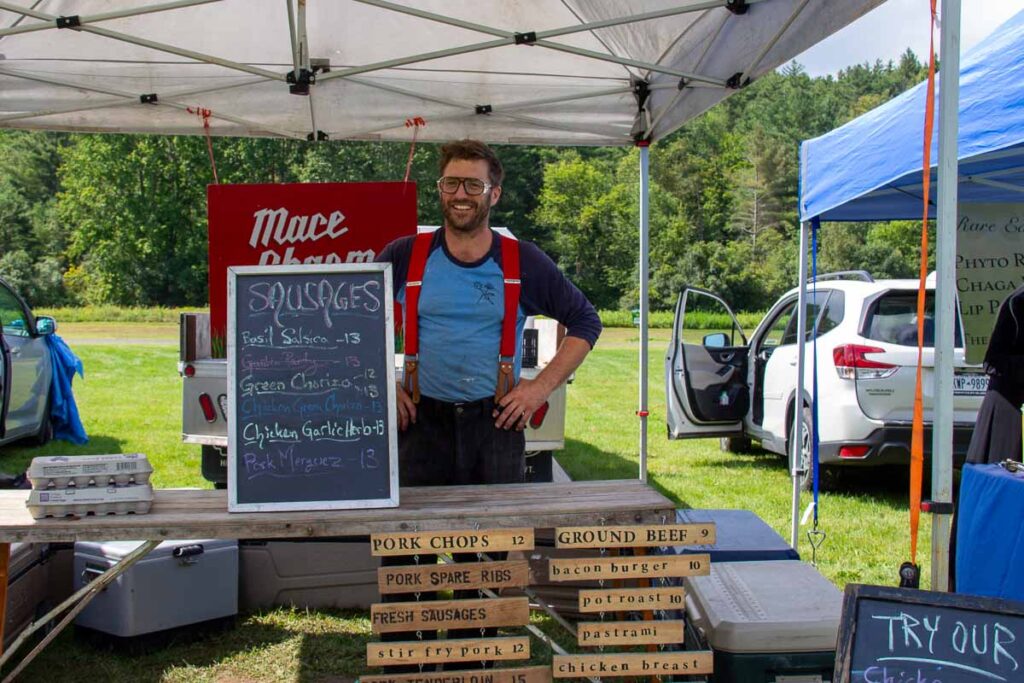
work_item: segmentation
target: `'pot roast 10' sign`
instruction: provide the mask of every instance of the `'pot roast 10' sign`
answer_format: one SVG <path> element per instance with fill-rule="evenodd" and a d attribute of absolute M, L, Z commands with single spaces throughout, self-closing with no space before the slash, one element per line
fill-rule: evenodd
<path fill-rule="evenodd" d="M 210 310 L 212 333 L 215 337 L 223 336 L 226 322 L 226 271 L 230 266 L 370 263 L 396 237 L 415 234 L 417 221 L 416 183 L 377 182 L 373 183 L 341 183 L 214 185 L 208 186 L 209 274 Z"/>
<path fill-rule="evenodd" d="M 394 343 L 390 264 L 229 268 L 228 295 L 229 511 L 300 510 L 383 507 L 398 506 L 397 444 L 394 400 Z"/>

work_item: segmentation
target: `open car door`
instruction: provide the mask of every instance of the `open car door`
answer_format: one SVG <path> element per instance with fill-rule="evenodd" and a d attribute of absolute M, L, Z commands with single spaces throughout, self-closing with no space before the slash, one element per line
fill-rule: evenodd
<path fill-rule="evenodd" d="M 6 421 L 10 398 L 12 368 L 11 365 L 10 349 L 3 335 L 2 327 L 0 327 L 0 439 L 4 438 L 6 434 Z"/>
<path fill-rule="evenodd" d="M 686 286 L 679 296 L 674 316 L 672 337 L 665 361 L 668 434 L 669 438 L 692 438 L 722 436 L 740 436 L 743 432 L 743 419 L 749 407 L 750 395 L 747 379 L 748 346 L 746 338 L 730 308 L 721 298 L 711 292 Z M 710 315 L 721 320 L 723 329 L 687 329 L 687 321 L 695 328 L 698 315 L 706 320 Z"/>

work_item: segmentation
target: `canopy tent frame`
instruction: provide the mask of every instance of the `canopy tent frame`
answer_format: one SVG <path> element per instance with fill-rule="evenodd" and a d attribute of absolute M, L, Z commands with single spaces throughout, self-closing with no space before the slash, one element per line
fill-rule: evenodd
<path fill-rule="evenodd" d="M 64 28 L 179 57 L 246 77 L 212 86 L 157 87 L 145 93 L 15 68 L 0 62 L 0 76 L 39 82 L 66 89 L 112 96 L 98 101 L 81 101 L 29 110 L 5 109 L 0 96 L 0 126 L 119 132 L 191 132 L 180 125 L 153 129 L 156 123 L 120 124 L 115 116 L 91 124 L 88 112 L 125 109 L 146 104 L 192 112 L 200 110 L 214 119 L 237 124 L 242 130 L 206 129 L 206 135 L 265 135 L 295 139 L 400 140 L 405 120 L 391 115 L 346 129 L 331 124 L 331 110 L 323 108 L 317 87 L 337 81 L 444 109 L 424 115 L 434 125 L 421 139 L 446 140 L 445 123 L 485 118 L 510 122 L 509 128 L 488 129 L 475 135 L 490 142 L 515 144 L 640 146 L 639 290 L 640 294 L 640 375 L 638 393 L 640 480 L 647 480 L 649 212 L 649 143 L 674 131 L 687 120 L 871 9 L 884 0 L 848 0 L 844 4 L 812 3 L 808 0 L 689 0 L 619 17 L 615 3 L 594 3 L 578 7 L 566 0 L 551 4 L 553 9 L 580 20 L 577 24 L 543 28 L 543 11 L 528 16 L 539 30 L 508 30 L 386 0 L 351 0 L 361 5 L 495 37 L 487 40 L 341 67 L 311 58 L 306 1 L 285 0 L 289 50 L 281 72 L 271 70 L 275 60 L 242 62 L 98 26 L 101 22 L 205 5 L 227 4 L 226 0 L 180 0 L 79 16 L 59 16 L 0 0 L 0 10 L 19 15 L 13 25 L 0 30 L 0 47 L 5 38 Z M 595 69 L 572 72 L 573 62 L 556 62 L 565 69 L 541 68 L 542 59 L 534 71 L 494 67 L 481 73 L 511 82 L 514 77 L 531 77 L 529 96 L 506 98 L 489 95 L 472 102 L 438 92 L 427 79 L 420 79 L 423 91 L 359 76 L 393 70 L 406 79 L 445 71 L 428 63 L 437 60 L 480 53 L 508 46 L 534 47 L 595 63 L 619 65 L 621 74 Z M 228 113 L 214 104 L 189 101 L 238 89 L 237 99 L 267 84 L 287 84 L 293 95 L 309 94 L 309 111 L 283 125 Z M 617 48 L 597 32 L 656 20 L 649 34 L 673 18 L 693 14 L 697 17 L 651 55 L 627 55 L 622 44 Z M 570 110 L 566 105 L 590 100 L 605 113 L 593 121 L 544 119 Z M 552 40 L 572 36 L 590 39 L 606 52 Z M 755 41 L 744 29 L 761 16 L 769 22 Z M 549 83 L 562 86 L 557 96 L 541 92 Z M 632 111 L 617 112 L 609 103 L 625 108 L 631 102 Z M 320 12 L 339 11 L 320 4 Z M 25 17 L 41 22 L 21 25 Z M 86 114 L 72 121 L 61 116 Z M 658 102 L 670 90 L 677 91 Z"/>
<path fill-rule="evenodd" d="M 961 0 L 942 0 L 940 29 L 941 61 L 940 65 L 939 150 L 937 168 L 938 187 L 935 216 L 937 220 L 936 241 L 935 382 L 932 436 L 932 501 L 938 504 L 932 513 L 931 590 L 948 591 L 949 570 L 948 561 L 951 512 L 945 512 L 952 501 L 953 422 L 953 362 L 955 311 L 955 281 L 958 180 L 958 152 Z M 801 232 L 798 325 L 798 349 L 797 386 L 804 388 L 804 357 L 806 342 L 806 304 L 807 281 L 806 265 L 808 260 L 807 239 L 811 218 L 826 220 L 825 211 L 809 213 L 801 196 Z M 793 433 L 797 435 L 790 447 L 793 479 L 791 544 L 797 549 L 799 523 L 797 518 L 799 499 L 800 450 L 804 431 L 800 409 L 794 411 Z M 909 194 L 915 185 L 869 191 L 872 196 L 891 191 Z M 923 194 L 917 197 L 920 216 L 925 207 Z M 800 162 L 806 171 L 806 146 Z"/>

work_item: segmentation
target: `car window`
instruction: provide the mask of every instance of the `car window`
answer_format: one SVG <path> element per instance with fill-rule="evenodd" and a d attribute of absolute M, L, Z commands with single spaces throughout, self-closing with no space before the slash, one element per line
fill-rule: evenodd
<path fill-rule="evenodd" d="M 917 292 L 909 290 L 887 292 L 871 304 L 863 325 L 862 336 L 878 341 L 906 346 L 917 346 Z M 934 321 L 935 297 L 933 292 L 927 294 L 925 300 L 924 347 L 934 346 Z M 955 330 L 955 347 L 963 346 L 959 323 Z"/>
<path fill-rule="evenodd" d="M 19 300 L 7 287 L 0 285 L 0 324 L 3 330 L 3 334 L 9 336 L 30 336 L 30 331 L 28 321 L 25 316 Z"/>
<path fill-rule="evenodd" d="M 772 321 L 768 330 L 762 338 L 760 343 L 761 347 L 776 347 L 785 343 L 783 339 L 795 311 L 797 302 L 794 300 L 785 305 L 777 314 L 774 320 Z"/>
<path fill-rule="evenodd" d="M 815 292 L 807 292 L 807 332 L 805 338 L 809 341 L 813 339 L 812 331 L 818 324 L 818 333 L 822 334 L 833 328 L 841 322 L 843 305 L 841 300 L 837 301 L 836 307 L 830 311 L 826 305 L 826 315 L 821 317 L 828 321 L 823 325 L 819 318 L 823 306 L 831 300 L 832 290 L 823 290 Z M 797 333 L 798 319 L 796 313 L 796 302 L 794 301 L 788 315 L 788 319 L 781 337 L 781 345 L 795 344 L 797 340 Z"/>

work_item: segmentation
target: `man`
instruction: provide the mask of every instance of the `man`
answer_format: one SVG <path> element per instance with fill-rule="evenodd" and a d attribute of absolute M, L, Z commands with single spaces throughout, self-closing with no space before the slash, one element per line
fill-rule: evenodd
<path fill-rule="evenodd" d="M 444 226 L 423 243 L 420 279 L 407 277 L 417 261 L 414 237 L 401 238 L 389 244 L 377 259 L 393 263 L 395 297 L 406 309 L 406 351 L 409 355 L 410 321 L 418 338 L 418 354 L 407 365 L 405 386 L 397 386 L 400 478 L 402 485 L 486 484 L 523 482 L 525 474 L 524 433 L 531 416 L 582 362 L 600 335 L 601 323 L 592 305 L 543 252 L 532 243 L 505 239 L 490 229 L 489 211 L 500 200 L 503 171 L 500 161 L 487 145 L 471 139 L 446 144 L 441 150 L 439 190 Z M 500 385 L 501 374 L 519 376 L 522 332 L 526 316 L 541 314 L 555 319 L 567 327 L 567 334 L 558 352 L 534 380 L 520 380 L 505 393 Z M 509 284 L 521 281 L 518 307 L 514 313 L 514 361 L 509 357 L 501 369 L 499 359 Z M 506 249 L 518 249 L 519 278 L 510 277 L 505 269 L 511 266 L 502 255 Z M 419 287 L 415 311 L 409 311 L 408 293 Z"/>

